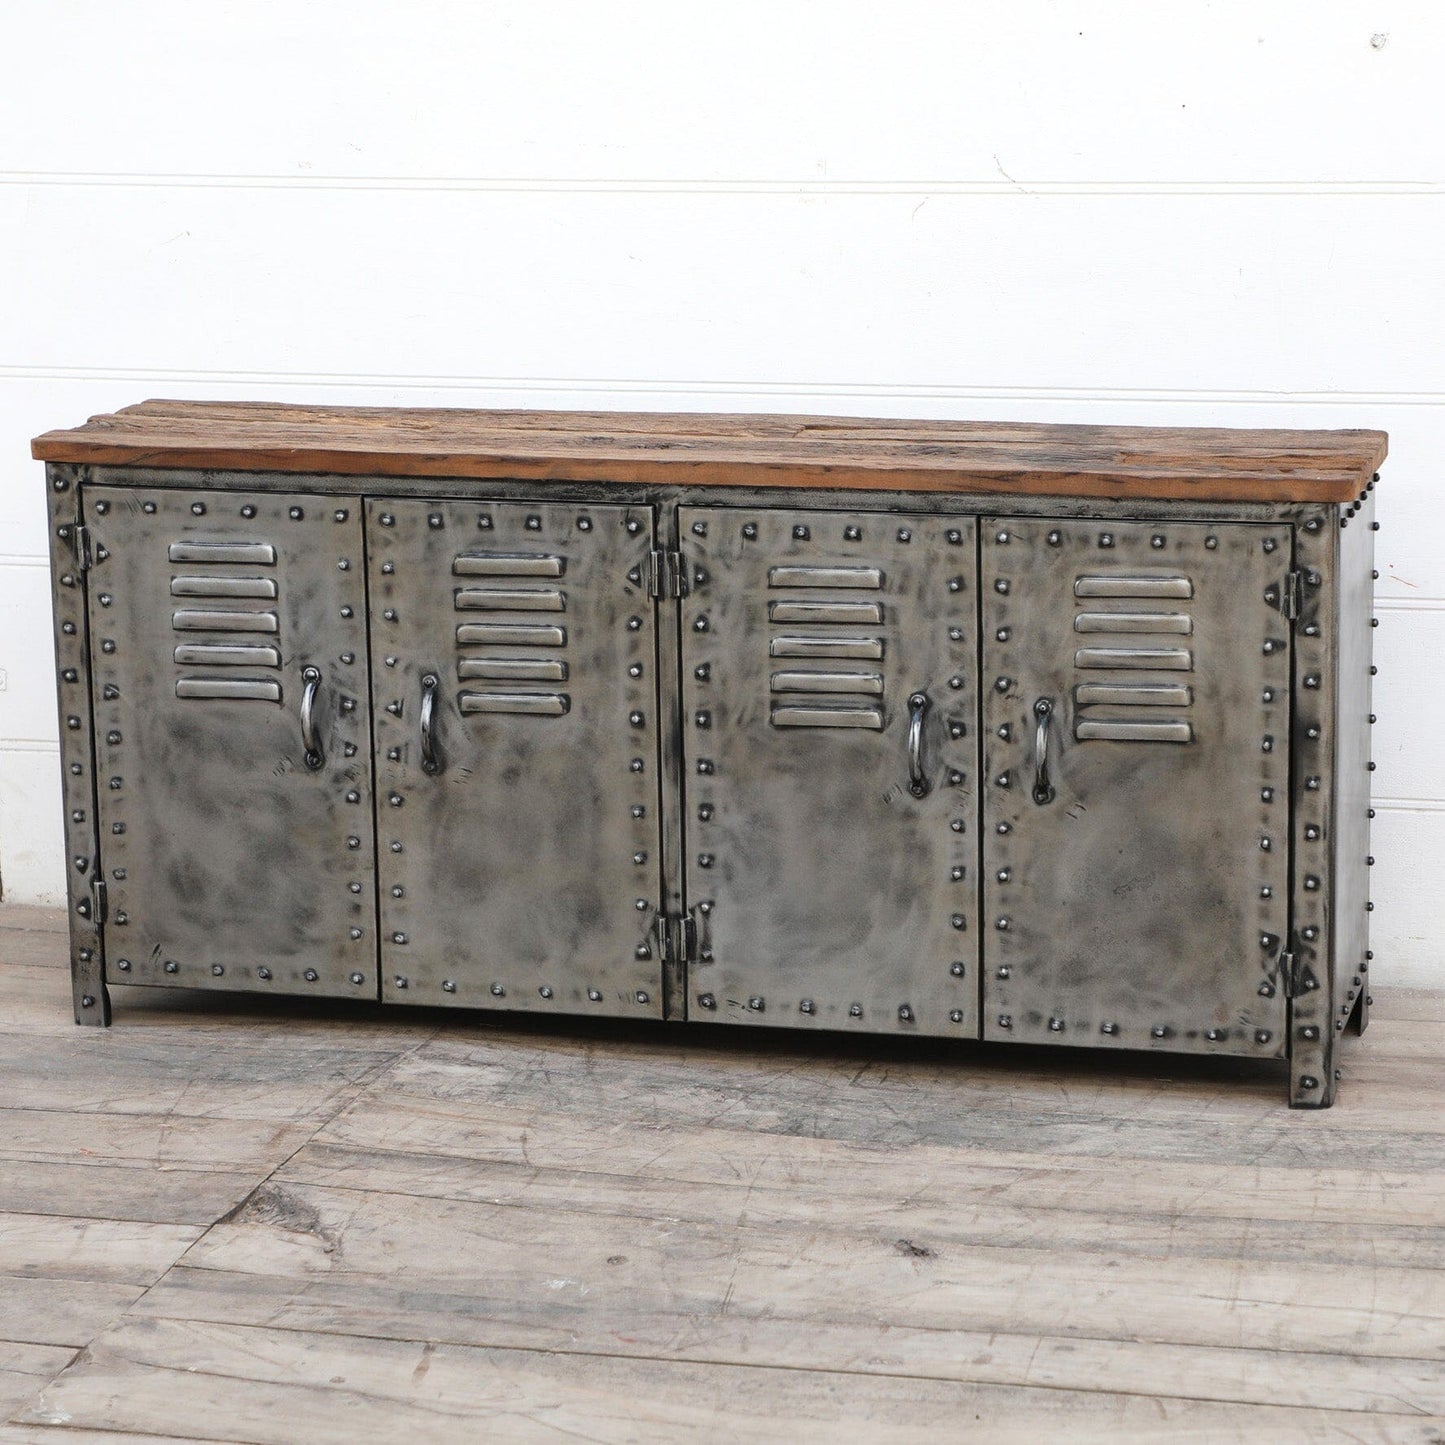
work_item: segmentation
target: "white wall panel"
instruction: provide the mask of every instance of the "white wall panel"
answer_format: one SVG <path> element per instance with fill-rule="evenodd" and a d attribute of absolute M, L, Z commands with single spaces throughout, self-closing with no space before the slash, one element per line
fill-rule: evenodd
<path fill-rule="evenodd" d="M 1376 956 L 1371 966 L 1372 993 L 1378 997 L 1382 988 L 1397 986 L 1445 987 L 1445 961 L 1441 941 L 1441 863 L 1445 856 L 1445 809 L 1427 810 L 1379 809 L 1373 826 L 1372 847 L 1378 865 L 1372 870 L 1372 894 L 1377 908 L 1371 916 L 1371 946 Z"/>
<path fill-rule="evenodd" d="M 58 750 L 47 747 L 25 749 L 0 745 L 0 883 L 5 901 L 57 905 L 65 903 L 65 877 L 61 780 Z"/>
<path fill-rule="evenodd" d="M 58 732 L 53 642 L 49 620 L 50 604 L 50 581 L 48 565 L 18 565 L 0 563 L 0 674 L 4 675 L 0 693 L 0 740 L 43 741 L 55 746 Z"/>
<path fill-rule="evenodd" d="M 741 0 L 728 4 L 436 1 L 405 7 L 374 0 L 105 3 L 100 0 L 51 0 L 8 8 L 11 60 L 0 95 L 0 170 L 296 176 L 723 179 L 793 181 L 1013 181 L 1414 182 L 1439 174 L 1433 131 L 1444 23 L 1433 5 L 1329 0 L 1219 0 L 1209 5 L 1160 5 L 1150 0 L 989 0 L 985 3 Z"/>
<path fill-rule="evenodd" d="M 1445 350 L 1439 343 L 1445 288 L 1438 238 L 1445 233 L 1445 197 L 1160 196 L 831 196 L 392 192 L 19 186 L 0 188 L 0 271 L 32 280 L 15 302 L 10 354 L 18 365 L 165 368 L 429 377 L 824 378 L 856 385 L 951 383 L 1086 388 L 1445 391 Z"/>

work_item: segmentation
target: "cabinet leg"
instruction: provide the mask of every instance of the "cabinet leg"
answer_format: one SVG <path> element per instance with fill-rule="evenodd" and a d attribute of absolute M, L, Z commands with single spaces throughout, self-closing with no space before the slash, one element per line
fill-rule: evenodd
<path fill-rule="evenodd" d="M 1336 1084 L 1334 1039 L 1333 1030 L 1328 1035 L 1311 1041 L 1305 1041 L 1297 1036 L 1290 1058 L 1289 1102 L 1291 1108 L 1307 1109 L 1326 1108 L 1333 1104 Z"/>
<path fill-rule="evenodd" d="M 1350 1028 L 1358 1035 L 1362 1035 L 1368 1026 L 1371 1001 L 1367 984 L 1359 992 L 1350 1021 Z"/>
<path fill-rule="evenodd" d="M 100 960 L 72 957 L 72 985 L 75 1023 L 84 1026 L 108 1027 L 112 1021 L 111 1001 Z"/>

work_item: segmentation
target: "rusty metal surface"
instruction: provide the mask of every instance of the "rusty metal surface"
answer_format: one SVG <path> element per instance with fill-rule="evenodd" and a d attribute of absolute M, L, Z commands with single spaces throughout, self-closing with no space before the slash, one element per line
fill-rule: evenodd
<path fill-rule="evenodd" d="M 1277 961 L 1288 939 L 1290 626 L 1276 604 L 1291 558 L 1291 528 L 990 517 L 981 522 L 985 787 L 983 817 L 984 1038 L 1273 1056 L 1284 1051 L 1284 994 Z M 1106 608 L 1118 624 L 1118 642 L 1106 656 L 1086 643 Z"/>
<path fill-rule="evenodd" d="M 975 537 L 972 518 L 684 506 L 679 529 L 691 586 L 683 608 L 683 707 L 686 762 L 687 894 L 698 928 L 698 957 L 690 973 L 689 1017 L 702 1020 L 971 1037 L 976 1031 L 976 672 Z"/>
<path fill-rule="evenodd" d="M 396 1002 L 660 1018 L 663 1006 L 661 960 L 652 927 L 661 901 L 655 612 L 645 586 L 656 521 L 651 508 L 528 502 L 467 503 L 399 498 L 367 502 L 377 763 L 377 821 L 383 998 Z"/>
<path fill-rule="evenodd" d="M 363 549 L 360 507 L 318 495 L 88 487 L 84 496 L 94 561 L 89 578 L 101 846 L 109 897 L 108 970 L 117 982 L 375 997 L 376 977 Z M 323 757 L 309 767 L 300 710 L 307 667 L 318 670 L 315 729 Z"/>

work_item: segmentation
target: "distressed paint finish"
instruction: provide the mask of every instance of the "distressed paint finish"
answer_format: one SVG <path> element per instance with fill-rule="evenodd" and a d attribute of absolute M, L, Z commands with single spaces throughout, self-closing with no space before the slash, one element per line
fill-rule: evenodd
<path fill-rule="evenodd" d="M 424 501 L 404 498 L 368 501 L 383 997 L 389 1002 L 650 1017 L 663 1014 L 661 959 L 653 929 L 660 902 L 657 647 L 646 573 L 655 531 L 652 508 L 545 503 Z M 542 669 L 552 676 L 520 680 L 475 674 Z M 429 745 L 424 742 L 423 704 L 430 693 Z"/>
<path fill-rule="evenodd" d="M 88 615 L 86 606 L 88 546 L 76 529 L 81 525 L 81 494 L 90 470 L 84 466 L 53 463 L 46 467 L 63 802 L 72 985 L 76 1023 L 102 1026 L 110 1023 L 111 1005 L 105 979 L 105 939 L 97 901 L 105 895 L 94 882 L 102 878 L 94 771 L 94 736 Z"/>
<path fill-rule="evenodd" d="M 94 558 L 90 576 L 99 815 L 110 903 L 106 927 L 111 977 L 125 983 L 375 997 L 376 983 L 365 604 L 361 521 L 358 505 L 302 492 L 284 496 L 192 489 L 126 489 L 91 485 L 84 499 Z M 322 759 L 309 765 L 303 718 L 307 669 L 314 669 L 313 710 Z M 200 585 L 261 590 L 276 594 L 251 598 L 186 596 Z M 203 695 L 240 685 L 256 690 L 252 697 Z"/>
<path fill-rule="evenodd" d="M 687 895 L 697 922 L 699 950 L 690 980 L 688 1017 L 705 1021 L 931 1034 L 959 1038 L 976 1036 L 976 544 L 973 518 L 872 512 L 683 507 L 679 532 L 692 586 L 683 608 L 683 693 L 686 760 Z M 925 792 L 911 792 L 910 737 L 915 711 L 921 712 L 917 756 Z"/>
<path fill-rule="evenodd" d="M 984 731 L 984 1038 L 1274 1057 L 1284 1053 L 1284 998 L 1277 964 L 1288 934 L 1290 626 L 1277 605 L 1291 558 L 1291 528 L 1002 517 L 981 523 Z M 1098 633 L 1099 617 L 1146 630 Z"/>

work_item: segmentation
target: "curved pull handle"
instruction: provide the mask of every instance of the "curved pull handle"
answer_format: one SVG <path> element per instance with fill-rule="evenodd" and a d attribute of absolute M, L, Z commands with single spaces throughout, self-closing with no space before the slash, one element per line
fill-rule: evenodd
<path fill-rule="evenodd" d="M 422 677 L 422 695 L 420 711 L 420 736 L 423 772 L 433 775 L 440 773 L 443 767 L 436 750 L 435 727 L 435 701 L 439 680 L 437 676 L 430 673 Z"/>
<path fill-rule="evenodd" d="M 1035 779 L 1033 789 L 1033 798 L 1036 804 L 1044 805 L 1053 801 L 1055 792 L 1050 780 L 1048 751 L 1050 724 L 1053 712 L 1053 701 L 1048 698 L 1040 698 L 1035 703 L 1034 710 L 1037 721 L 1035 740 Z"/>
<path fill-rule="evenodd" d="M 916 799 L 925 796 L 930 790 L 930 784 L 924 772 L 922 754 L 924 721 L 929 703 L 928 695 L 917 691 L 908 698 L 910 717 L 907 740 L 907 751 L 909 775 L 909 791 Z"/>
<path fill-rule="evenodd" d="M 304 686 L 300 709 L 300 726 L 304 750 L 304 762 L 308 769 L 319 770 L 325 763 L 324 750 L 316 726 L 315 708 L 322 677 L 318 667 L 307 665 L 302 672 Z"/>

